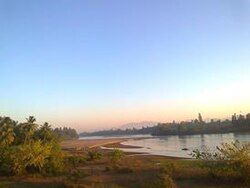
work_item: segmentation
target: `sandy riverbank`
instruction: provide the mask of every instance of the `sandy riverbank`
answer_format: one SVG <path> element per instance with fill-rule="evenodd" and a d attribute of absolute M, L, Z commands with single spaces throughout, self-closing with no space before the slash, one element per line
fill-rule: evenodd
<path fill-rule="evenodd" d="M 62 149 L 67 150 L 76 150 L 74 149 L 80 150 L 86 148 L 97 148 L 102 146 L 106 148 L 104 148 L 101 150 L 104 152 L 106 152 L 113 148 L 125 148 L 123 149 L 130 148 L 141 148 L 141 147 L 130 145 L 124 145 L 121 143 L 130 139 L 135 139 L 133 138 L 111 138 L 109 139 L 95 139 L 87 140 L 89 139 L 83 140 L 85 139 L 79 140 L 66 140 L 61 143 Z M 185 159 L 187 158 L 168 156 L 161 156 L 144 153 L 132 152 L 123 152 L 127 155 L 140 155 L 140 158 L 146 158 L 149 156 L 153 157 L 154 158 L 159 158 L 178 159 Z"/>
<path fill-rule="evenodd" d="M 131 138 L 110 138 L 108 139 L 103 139 L 83 140 L 85 139 L 79 140 L 66 140 L 61 142 L 61 145 L 63 149 L 67 149 L 84 148 L 93 148 L 103 146 L 113 148 L 111 147 L 124 148 L 138 148 L 135 146 L 126 146 L 121 144 L 121 142 L 123 142 Z"/>

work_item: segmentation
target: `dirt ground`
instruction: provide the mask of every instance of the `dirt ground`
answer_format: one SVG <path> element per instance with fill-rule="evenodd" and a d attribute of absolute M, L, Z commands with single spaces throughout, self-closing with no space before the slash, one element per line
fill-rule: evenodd
<path fill-rule="evenodd" d="M 99 148 L 102 146 L 113 148 L 126 147 L 120 143 L 127 139 L 112 139 L 84 140 L 73 140 L 63 141 L 61 145 L 65 153 L 70 156 L 85 157 L 88 155 L 88 150 L 99 151 L 102 155 L 101 159 L 94 160 L 84 160 L 76 165 L 72 165 L 72 163 L 65 164 L 67 169 L 66 173 L 62 175 L 47 177 L 40 175 L 20 177 L 4 177 L 0 178 L 0 188 L 17 188 L 56 187 L 60 188 L 67 187 L 102 188 L 155 188 L 172 188 L 176 187 L 181 188 L 232 188 L 234 187 L 245 188 L 249 187 L 239 182 L 224 182 L 218 181 L 210 177 L 207 171 L 201 168 L 198 161 L 194 160 L 171 157 L 147 155 L 139 155 L 128 153 L 124 153 L 123 157 L 118 161 L 114 162 L 110 160 L 110 154 L 111 150 L 104 150 Z M 170 186 L 162 183 L 166 181 L 161 178 L 167 177 L 167 182 L 172 181 L 173 185 Z M 125 146 L 129 148 L 134 146 Z"/>

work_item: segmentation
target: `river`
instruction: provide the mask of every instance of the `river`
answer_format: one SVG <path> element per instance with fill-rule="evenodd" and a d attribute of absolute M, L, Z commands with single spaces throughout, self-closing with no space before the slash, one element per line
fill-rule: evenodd
<path fill-rule="evenodd" d="M 122 143 L 123 145 L 127 145 L 138 146 L 142 148 L 122 148 L 121 150 L 128 152 L 148 153 L 149 154 L 167 156 L 180 157 L 191 158 L 190 153 L 195 149 L 203 150 L 208 149 L 213 150 L 222 143 L 229 143 L 237 140 L 243 143 L 250 143 L 250 133 L 228 133 L 224 134 L 204 134 L 200 135 L 172 136 L 162 136 L 158 137 L 156 136 L 146 135 L 122 136 L 125 138 L 142 138 L 140 139 L 130 139 Z M 106 137 L 107 139 L 111 137 Z M 88 138 L 91 139 L 91 137 Z M 106 138 L 102 137 L 100 138 Z"/>

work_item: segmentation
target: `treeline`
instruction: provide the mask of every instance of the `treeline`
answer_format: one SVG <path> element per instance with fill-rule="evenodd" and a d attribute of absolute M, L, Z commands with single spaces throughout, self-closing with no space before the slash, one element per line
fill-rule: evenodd
<path fill-rule="evenodd" d="M 231 120 L 228 119 L 224 120 L 216 120 L 216 121 L 212 119 L 208 122 L 203 121 L 202 115 L 200 114 L 199 114 L 197 119 L 190 121 L 183 121 L 179 123 L 174 122 L 170 123 L 159 123 L 155 128 L 154 132 L 152 132 L 152 135 L 158 135 L 156 136 L 165 135 L 179 135 L 200 134 L 221 133 L 237 132 L 250 131 L 250 114 L 245 115 L 247 116 L 242 115 L 238 115 L 234 114 Z"/>
<path fill-rule="evenodd" d="M 237 132 L 250 131 L 250 113 L 244 116 L 243 114 L 238 115 L 234 114 L 231 119 L 221 120 L 216 120 L 212 119 L 208 122 L 204 121 L 201 114 L 199 112 L 198 117 L 199 118 L 189 121 L 176 122 L 174 121 L 170 123 L 159 123 L 153 127 L 144 127 L 140 129 L 128 129 L 124 130 L 118 129 L 113 129 L 93 132 L 89 133 L 85 132 L 80 134 L 80 136 L 106 136 L 125 135 L 148 134 L 157 136 L 170 135 L 182 135 L 199 134 L 220 133 Z"/>
<path fill-rule="evenodd" d="M 250 114 L 249 112 L 246 116 L 239 114 L 241 115 L 236 115 L 235 113 L 232 117 L 232 123 L 234 127 L 234 129 L 239 130 L 247 130 L 245 131 L 249 130 L 250 124 Z"/>
<path fill-rule="evenodd" d="M 62 172 L 64 167 L 64 156 L 62 152 L 60 147 L 59 142 L 62 139 L 76 138 L 78 136 L 75 130 L 68 128 L 60 128 L 52 129 L 48 123 L 44 123 L 43 125 L 37 125 L 36 120 L 32 115 L 23 122 L 19 123 L 15 121 L 8 117 L 0 117 L 0 175 L 20 175 L 28 173 L 54 174 Z"/>
<path fill-rule="evenodd" d="M 15 121 L 8 117 L 0 117 L 0 175 L 20 175 L 28 173 L 34 173 L 53 174 L 61 172 L 63 168 L 63 155 L 60 148 L 57 135 L 55 135 L 50 125 L 47 122 L 40 126 L 34 122 L 37 120 L 31 116 L 25 122 L 19 123 Z"/>
<path fill-rule="evenodd" d="M 105 130 L 93 132 L 84 132 L 79 134 L 79 136 L 113 136 L 130 135 L 146 134 L 150 134 L 154 131 L 155 127 L 144 127 L 140 129 L 132 128 L 134 129 L 127 129 L 123 130 L 121 129 L 115 129 Z"/>
<path fill-rule="evenodd" d="M 79 137 L 79 136 L 75 129 L 69 127 L 65 127 L 61 128 L 61 127 L 59 128 L 55 128 L 53 131 L 55 134 L 56 135 L 61 139 L 65 140 L 72 139 L 78 139 Z"/>

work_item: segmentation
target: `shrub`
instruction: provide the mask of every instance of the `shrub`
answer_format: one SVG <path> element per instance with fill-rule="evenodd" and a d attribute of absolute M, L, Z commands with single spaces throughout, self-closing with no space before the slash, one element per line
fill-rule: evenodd
<path fill-rule="evenodd" d="M 203 152 L 202 152 L 198 150 L 193 151 L 193 157 L 194 157 L 202 161 L 202 166 L 207 169 L 210 174 L 214 177 L 221 178 L 238 178 L 243 180 L 247 182 L 250 182 L 250 145 L 248 144 L 242 144 L 237 141 L 236 141 L 229 144 L 230 143 L 224 143 L 220 146 L 222 147 L 217 147 L 215 152 L 212 152 L 208 150 Z"/>
<path fill-rule="evenodd" d="M 83 178 L 89 176 L 89 175 L 85 173 L 85 172 L 78 169 L 74 169 L 76 170 L 73 170 L 68 174 L 67 175 L 68 180 L 72 181 L 76 181 L 74 182 L 78 181 L 78 180 Z"/>
<path fill-rule="evenodd" d="M 25 172 L 41 172 L 46 163 L 46 159 L 49 155 L 51 151 L 51 146 L 46 144 L 42 144 L 42 142 L 40 141 L 35 141 L 27 144 L 24 144 L 17 147 L 13 148 L 12 153 L 10 157 L 12 161 L 11 167 L 13 174 L 22 174 Z M 19 153 L 16 156 L 15 153 Z"/>
<path fill-rule="evenodd" d="M 64 160 L 65 156 L 61 150 L 60 146 L 56 143 L 53 143 L 52 145 L 52 149 L 47 159 L 46 160 L 45 169 L 44 167 L 44 172 L 51 174 L 56 174 L 60 173 L 64 171 Z"/>
<path fill-rule="evenodd" d="M 88 156 L 87 160 L 91 161 L 95 160 L 99 160 L 102 158 L 102 154 L 98 151 L 96 150 L 91 150 L 89 151 L 88 152 Z"/>
<path fill-rule="evenodd" d="M 72 155 L 67 157 L 67 162 L 74 166 L 75 167 L 76 167 L 81 164 L 85 164 L 86 162 L 86 158 L 80 155 Z"/>
<path fill-rule="evenodd" d="M 109 153 L 109 157 L 111 161 L 111 162 L 116 163 L 120 160 L 121 160 L 121 159 L 123 156 L 124 155 L 123 151 L 122 151 L 118 149 L 115 149 Z"/>
<path fill-rule="evenodd" d="M 0 165 L 3 174 L 8 175 L 20 175 L 26 173 L 47 173 L 54 174 L 63 171 L 63 156 L 60 148 L 56 150 L 54 145 L 48 144 L 44 144 L 40 141 L 35 141 L 21 145 L 11 147 L 5 150 L 4 154 L 0 156 L 5 159 Z"/>

